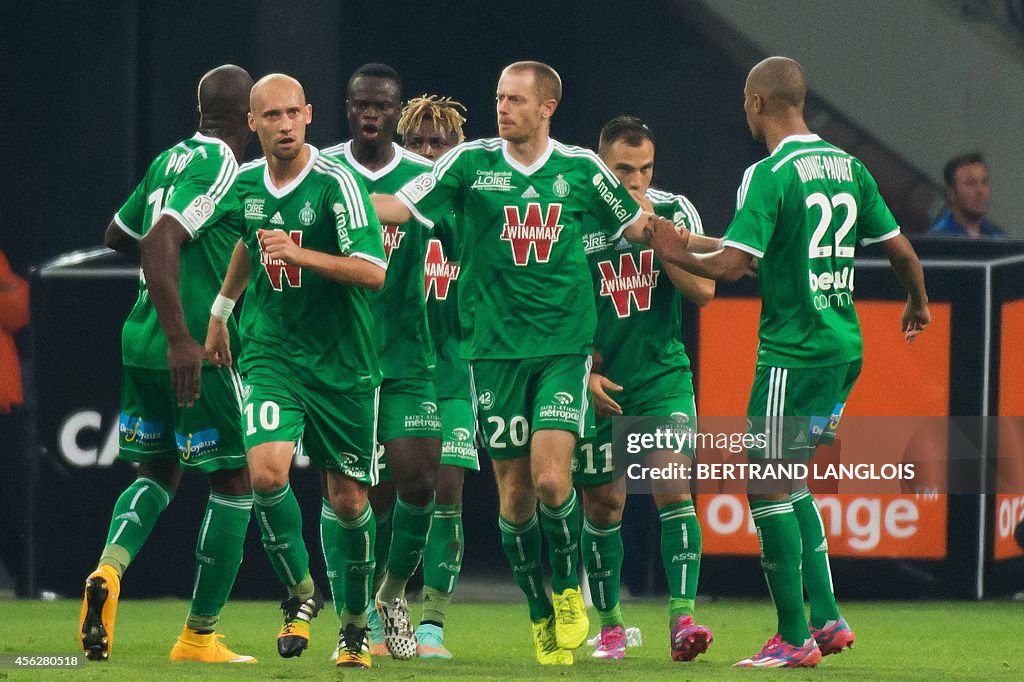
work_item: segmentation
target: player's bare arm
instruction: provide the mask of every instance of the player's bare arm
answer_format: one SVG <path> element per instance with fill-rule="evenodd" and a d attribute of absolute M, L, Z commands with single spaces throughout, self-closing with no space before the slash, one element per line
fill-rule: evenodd
<path fill-rule="evenodd" d="M 138 240 L 124 231 L 116 221 L 112 220 L 105 231 L 104 238 L 104 245 L 113 250 L 128 255 L 138 255 L 139 251 Z"/>
<path fill-rule="evenodd" d="M 619 416 L 623 414 L 621 407 L 609 394 L 621 392 L 624 388 L 603 375 L 592 371 L 589 380 L 589 387 L 594 401 L 595 411 L 598 416 Z"/>
<path fill-rule="evenodd" d="M 382 194 L 371 194 L 370 199 L 374 209 L 382 225 L 383 224 L 401 224 L 413 218 L 411 211 L 398 199 L 394 195 Z"/>
<path fill-rule="evenodd" d="M 270 257 L 281 260 L 290 265 L 296 265 L 342 284 L 376 290 L 383 288 L 387 271 L 379 265 L 359 257 L 338 256 L 300 247 L 282 230 L 259 230 L 257 234 L 263 249 Z"/>
<path fill-rule="evenodd" d="M 191 336 L 187 327 L 180 297 L 180 256 L 181 246 L 188 238 L 188 233 L 176 219 L 168 215 L 162 215 L 139 243 L 143 272 L 145 276 L 150 298 L 157 312 L 159 321 L 168 341 L 168 367 L 179 406 L 191 406 L 200 396 L 203 349 Z"/>
<path fill-rule="evenodd" d="M 207 359 L 216 366 L 230 366 L 232 362 L 230 346 L 230 338 L 226 322 L 235 301 L 242 295 L 249 281 L 251 270 L 251 262 L 247 253 L 247 248 L 242 240 L 239 240 L 233 250 L 228 270 L 221 288 L 215 307 L 219 304 L 222 309 L 218 312 L 212 310 L 205 343 L 205 351 Z"/>
<path fill-rule="evenodd" d="M 912 246 L 905 236 L 901 234 L 881 243 L 890 263 L 908 294 L 908 300 L 901 319 L 901 328 L 908 344 L 913 342 L 914 338 L 927 327 L 931 319 L 922 266 Z"/>
<path fill-rule="evenodd" d="M 663 262 L 662 265 L 665 272 L 680 293 L 698 306 L 704 306 L 712 300 L 715 293 L 716 285 L 714 280 L 706 278 L 690 273 L 671 263 Z M 700 235 L 691 235 L 695 238 Z"/>
<path fill-rule="evenodd" d="M 662 262 L 676 265 L 690 273 L 713 280 L 736 281 L 746 274 L 751 268 L 752 255 L 729 245 L 712 253 L 689 253 L 688 248 L 689 239 L 693 236 L 688 230 L 679 230 L 673 221 L 655 216 L 650 219 L 648 231 L 650 236 L 650 244 Z"/>

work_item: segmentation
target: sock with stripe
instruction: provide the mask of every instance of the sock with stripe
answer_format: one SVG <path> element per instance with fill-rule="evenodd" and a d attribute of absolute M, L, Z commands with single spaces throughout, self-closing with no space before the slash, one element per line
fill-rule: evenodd
<path fill-rule="evenodd" d="M 340 618 L 345 603 L 344 582 L 344 556 L 341 550 L 339 526 L 338 519 L 333 510 L 328 499 L 322 498 L 320 521 L 320 535 L 321 545 L 325 560 L 326 572 L 335 611 Z"/>
<path fill-rule="evenodd" d="M 372 598 L 372 589 L 374 570 L 374 547 L 377 527 L 371 505 L 367 504 L 362 512 L 353 518 L 336 517 L 335 543 L 344 559 L 342 566 L 343 579 L 339 589 L 344 596 L 344 607 L 338 612 L 342 629 L 351 624 L 366 628 L 368 615 L 368 607 Z"/>
<path fill-rule="evenodd" d="M 579 581 L 577 569 L 579 558 L 579 541 L 581 529 L 580 510 L 575 489 L 571 489 L 569 497 L 557 507 L 553 508 L 540 502 L 540 519 L 541 527 L 549 549 L 549 558 L 552 570 L 551 584 L 553 592 L 560 593 L 569 588 L 579 588 Z"/>
<path fill-rule="evenodd" d="M 670 626 L 675 624 L 679 616 L 693 615 L 699 577 L 702 552 L 702 533 L 692 500 L 685 500 L 663 506 L 659 510 L 661 541 L 661 556 L 669 590 L 669 616 Z"/>
<path fill-rule="evenodd" d="M 423 594 L 423 620 L 443 626 L 446 610 L 459 578 L 464 547 L 461 505 L 435 505 L 424 551 L 423 566 L 424 589 Z"/>
<path fill-rule="evenodd" d="M 380 596 L 383 601 L 390 601 L 396 598 L 404 598 L 406 585 L 409 579 L 416 570 L 422 556 L 434 506 L 433 499 L 424 507 L 418 507 L 402 500 L 398 495 L 392 521 L 392 538 L 386 574 L 380 588 Z"/>
<path fill-rule="evenodd" d="M 253 495 L 231 496 L 211 492 L 201 525 L 196 547 L 196 575 L 190 612 L 186 624 L 195 631 L 209 632 L 214 630 L 221 611 L 229 596 L 242 560 L 244 542 L 253 506 Z"/>
<path fill-rule="evenodd" d="M 762 567 L 776 609 L 778 620 L 778 632 L 785 642 L 801 647 L 810 635 L 805 616 L 801 575 L 801 559 L 802 549 L 799 526 L 791 504 L 788 500 L 750 500 L 750 506 L 760 545 Z"/>
<path fill-rule="evenodd" d="M 814 498 L 806 486 L 800 490 L 790 494 L 790 499 L 799 527 L 802 544 L 802 577 L 810 605 L 810 619 L 813 627 L 822 628 L 829 621 L 838 619 L 839 615 L 830 568 L 827 543 L 822 519 Z"/>
<path fill-rule="evenodd" d="M 266 492 L 254 491 L 254 512 L 261 531 L 262 544 L 270 560 L 273 569 L 283 584 L 289 588 L 289 594 L 305 599 L 313 595 L 312 581 L 306 582 L 309 572 L 309 555 L 302 536 L 302 515 L 291 485 L 287 484 L 280 489 Z"/>
<path fill-rule="evenodd" d="M 379 512 L 375 510 L 376 537 L 375 550 L 375 569 L 373 589 L 376 594 L 384 580 L 392 537 L 392 521 L 394 504 L 386 509 Z"/>
<path fill-rule="evenodd" d="M 553 616 L 553 607 L 544 586 L 544 577 L 541 561 L 541 534 L 537 515 L 535 514 L 522 525 L 517 525 L 499 516 L 499 526 L 503 549 L 509 561 L 515 581 L 526 596 L 531 620 L 537 622 L 544 618 Z"/>
<path fill-rule="evenodd" d="M 600 617 L 602 626 L 623 625 L 619 604 L 619 598 L 624 551 L 621 533 L 621 522 L 617 522 L 605 527 L 594 523 L 589 518 L 585 518 L 581 535 L 582 555 L 592 598 Z"/>
<path fill-rule="evenodd" d="M 141 476 L 124 490 L 115 503 L 105 546 L 101 554 L 99 565 L 107 565 L 113 567 L 121 576 L 141 549 L 150 534 L 163 510 L 168 506 L 173 496 L 171 489 L 159 481 Z"/>

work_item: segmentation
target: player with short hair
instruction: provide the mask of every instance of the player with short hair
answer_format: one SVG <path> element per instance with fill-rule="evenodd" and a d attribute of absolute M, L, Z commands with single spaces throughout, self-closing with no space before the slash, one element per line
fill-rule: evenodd
<path fill-rule="evenodd" d="M 383 223 L 384 249 L 389 265 L 385 286 L 374 298 L 375 322 L 383 377 L 378 398 L 377 440 L 385 451 L 379 458 L 380 477 L 370 495 L 383 520 L 390 518 L 390 538 L 383 537 L 377 551 L 378 575 L 383 574 L 374 600 L 387 649 L 394 659 L 409 659 L 418 653 L 405 597 L 406 584 L 420 562 L 434 508 L 434 492 L 441 448 L 437 393 L 433 384 L 436 359 L 429 335 L 422 285 L 428 229 L 413 219 L 400 223 Z M 359 67 L 348 80 L 346 110 L 352 139 L 324 150 L 324 154 L 335 157 L 359 176 L 370 192 L 394 192 L 432 166 L 429 161 L 403 149 L 394 140 L 402 103 L 401 78 L 392 67 L 372 62 Z M 327 552 L 328 570 L 333 573 L 339 560 Z"/>
<path fill-rule="evenodd" d="M 423 617 L 415 631 L 418 657 L 451 659 L 453 654 L 444 646 L 443 635 L 446 613 L 459 578 L 464 547 L 462 516 L 463 485 L 466 470 L 480 471 L 474 439 L 476 428 L 471 401 L 468 363 L 459 356 L 460 331 L 456 301 L 460 264 L 449 256 L 458 253 L 458 217 L 453 213 L 435 223 L 432 239 L 428 242 L 424 270 L 424 286 L 431 337 L 437 359 L 435 377 L 442 434 L 441 465 L 437 476 L 436 501 L 423 557 Z M 463 131 L 465 106 L 447 97 L 424 95 L 410 100 L 403 109 L 397 127 L 405 148 L 433 162 L 465 138 Z"/>
<path fill-rule="evenodd" d="M 737 194 L 737 210 L 716 253 L 701 255 L 687 253 L 689 232 L 678 232 L 670 221 L 652 219 L 652 243 L 658 256 L 700 276 L 731 281 L 740 278 L 758 257 L 762 306 L 756 374 L 748 407 L 753 432 L 773 434 L 766 448 L 747 450 L 751 459 L 810 458 L 819 443 L 831 441 L 861 366 L 863 350 L 859 324 L 852 300 L 855 244 L 880 243 L 909 297 L 900 322 L 908 343 L 930 323 L 922 265 L 880 195 L 874 180 L 861 161 L 811 133 L 802 115 L 807 85 L 802 67 L 791 58 L 771 57 L 752 67 L 744 87 L 744 108 L 752 135 L 770 150 L 769 156 L 748 168 Z M 791 481 L 789 493 L 748 489 L 748 497 L 761 548 L 762 565 L 778 616 L 778 631 L 758 653 L 735 664 L 741 667 L 815 667 L 823 656 L 851 647 L 855 636 L 836 606 L 821 515 L 803 480 Z M 810 625 L 804 617 L 803 588 L 810 600 Z"/>
<path fill-rule="evenodd" d="M 696 411 L 690 362 L 680 336 L 682 320 L 682 295 L 702 306 L 714 297 L 715 283 L 658 260 L 649 246 L 608 240 L 598 225 L 590 223 L 583 236 L 597 301 L 598 319 L 594 352 L 603 362 L 590 375 L 590 387 L 597 416 L 596 431 L 578 443 L 574 464 L 574 481 L 582 486 L 585 514 L 582 536 L 582 554 L 593 598 L 601 620 L 600 640 L 593 657 L 618 660 L 625 656 L 627 640 L 618 600 L 623 556 L 621 525 L 626 499 L 625 466 L 613 464 L 612 415 L 665 417 L 694 428 Z M 653 499 L 661 520 L 661 557 L 668 581 L 670 646 L 672 660 L 689 661 L 707 650 L 714 637 L 707 628 L 694 622 L 693 615 L 702 552 L 701 531 L 689 490 L 654 483 Z M 688 198 L 650 188 L 656 151 L 652 131 L 637 117 L 619 116 L 602 127 L 598 150 L 601 158 L 628 190 L 644 194 L 651 202 L 655 213 L 698 235 L 704 234 L 700 216 Z M 646 459 L 652 464 L 675 455 L 671 453 L 654 453 Z M 692 459 L 694 451 L 683 453 Z"/>
<path fill-rule="evenodd" d="M 169 656 L 175 661 L 222 662 L 254 662 L 254 657 L 235 654 L 221 642 L 214 631 L 237 574 L 253 502 L 240 426 L 239 378 L 233 366 L 204 366 L 202 345 L 207 318 L 240 231 L 237 199 L 232 191 L 239 163 L 251 133 L 245 121 L 252 79 L 244 69 L 225 64 L 206 73 L 199 82 L 197 95 L 200 118 L 198 132 L 155 157 L 144 177 L 107 227 L 105 243 L 118 251 L 141 254 L 139 296 L 122 329 L 123 373 L 119 435 L 119 459 L 138 463 L 138 478 L 118 497 L 97 569 L 87 577 L 79 625 L 80 641 L 89 660 L 107 660 L 111 654 L 121 577 L 140 550 L 179 486 L 183 468 L 208 473 L 211 489 L 196 549 L 196 579 L 189 616 Z M 225 331 L 237 346 L 237 328 L 233 321 Z"/>
<path fill-rule="evenodd" d="M 321 525 L 324 546 L 336 546 L 345 563 L 339 599 L 343 599 L 338 667 L 371 667 L 366 631 L 373 568 L 375 524 L 367 493 L 373 468 L 375 397 L 380 378 L 370 291 L 383 287 L 387 267 L 378 222 L 370 206 L 365 187 L 347 167 L 305 143 L 305 130 L 313 115 L 299 81 L 279 73 L 260 78 L 252 90 L 249 124 L 259 137 L 265 157 L 242 166 L 235 185 L 245 225 L 220 292 L 225 311 L 214 310 L 209 320 L 207 350 L 219 361 L 230 362 L 224 314 L 245 289 L 247 299 L 241 315 L 243 350 L 238 364 L 244 375 L 243 422 L 257 516 L 264 548 L 279 579 L 288 587 L 289 598 L 282 603 L 285 622 L 277 641 L 281 657 L 299 656 L 308 645 L 310 623 L 324 603 L 311 577 L 298 502 L 288 480 L 296 443 L 326 475 L 332 525 Z"/>
<path fill-rule="evenodd" d="M 575 443 L 583 428 L 596 312 L 581 237 L 582 215 L 592 214 L 614 239 L 628 230 L 632 240 L 642 239 L 643 212 L 626 189 L 593 152 L 550 139 L 550 120 L 561 100 L 561 81 L 554 69 L 537 61 L 511 63 L 501 74 L 496 95 L 499 137 L 462 143 L 440 158 L 431 170 L 405 185 L 396 195 L 373 195 L 374 205 L 386 222 L 401 222 L 412 216 L 430 226 L 454 210 L 463 220 L 460 260 L 459 314 L 463 331 L 462 356 L 470 361 L 472 387 L 481 437 L 493 460 L 499 493 L 502 543 L 517 583 L 528 598 L 537 661 L 546 664 L 572 664 L 572 650 L 583 644 L 589 625 L 577 578 L 580 514 L 570 469 Z M 540 545 L 542 533 L 548 540 L 554 605 L 544 590 Z"/>

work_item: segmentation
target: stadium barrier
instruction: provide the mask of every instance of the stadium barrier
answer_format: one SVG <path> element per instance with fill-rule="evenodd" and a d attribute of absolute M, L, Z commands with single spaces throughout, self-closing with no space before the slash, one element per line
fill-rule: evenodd
<path fill-rule="evenodd" d="M 120 374 L 120 327 L 135 298 L 138 266 L 104 248 L 66 254 L 35 268 L 33 275 L 33 353 L 39 408 L 26 502 L 34 522 L 30 537 L 31 591 L 75 595 L 102 548 L 114 500 L 135 476 L 133 466 L 116 460 Z M 865 342 L 865 366 L 845 416 L 1024 415 L 1024 359 L 1011 342 L 1024 334 L 1024 244 L 1011 242 L 975 244 L 926 239 L 916 243 L 925 265 L 933 317 L 932 327 L 909 349 L 898 330 L 903 292 L 888 265 L 872 248 L 857 262 L 856 289 Z M 976 478 L 978 494 L 819 495 L 829 538 L 836 582 L 843 597 L 941 596 L 978 598 L 1023 590 L 1024 554 L 1012 536 L 1024 512 L 1024 430 L 982 427 L 975 440 L 998 474 L 950 469 L 950 476 Z M 700 311 L 686 309 L 683 336 L 695 365 L 699 415 L 743 416 L 753 375 L 759 305 L 753 280 L 719 287 L 718 300 Z M 131 566 L 124 594 L 137 597 L 188 596 L 192 587 L 195 538 L 208 490 L 204 476 L 186 476 L 172 505 L 163 513 L 150 542 Z M 748 514 L 741 494 L 697 495 L 704 540 L 701 592 L 708 595 L 763 595 L 763 582 Z M 508 577 L 496 527 L 497 503 L 488 461 L 482 457 L 482 472 L 466 480 L 464 576 Z M 658 553 L 658 519 L 646 495 L 630 495 L 623 527 L 627 555 L 622 578 L 634 593 L 656 592 L 664 588 Z M 258 529 L 251 523 L 234 596 L 274 599 L 282 593 L 260 545 Z M 319 479 L 299 458 L 291 480 L 301 505 L 314 576 L 325 585 L 319 547 Z"/>

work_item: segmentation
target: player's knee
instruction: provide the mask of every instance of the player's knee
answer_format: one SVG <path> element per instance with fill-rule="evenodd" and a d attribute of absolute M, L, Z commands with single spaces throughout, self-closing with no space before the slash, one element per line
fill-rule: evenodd
<path fill-rule="evenodd" d="M 434 498 L 434 483 L 433 479 L 428 480 L 420 479 L 419 480 L 408 482 L 408 484 L 398 486 L 398 496 L 405 502 L 412 505 L 421 507 L 430 503 Z"/>
<path fill-rule="evenodd" d="M 289 483 L 288 470 L 281 471 L 268 467 L 253 467 L 249 473 L 253 491 L 265 493 L 280 489 Z"/>
<path fill-rule="evenodd" d="M 540 501 L 549 506 L 556 506 L 563 503 L 571 490 L 571 476 L 566 472 L 545 471 L 537 474 L 535 481 L 536 494 Z"/>
<path fill-rule="evenodd" d="M 608 526 L 620 522 L 622 518 L 623 510 L 616 500 L 606 497 L 590 497 L 586 499 L 585 512 L 586 516 L 593 524 L 601 526 Z"/>

